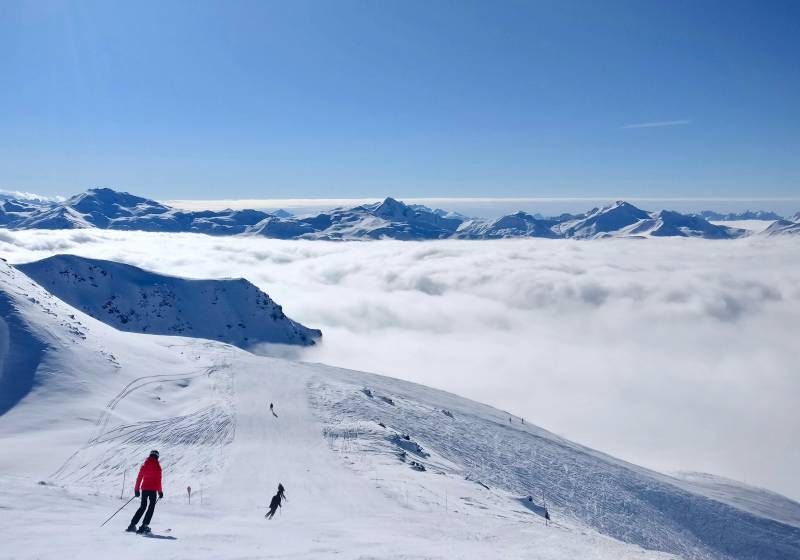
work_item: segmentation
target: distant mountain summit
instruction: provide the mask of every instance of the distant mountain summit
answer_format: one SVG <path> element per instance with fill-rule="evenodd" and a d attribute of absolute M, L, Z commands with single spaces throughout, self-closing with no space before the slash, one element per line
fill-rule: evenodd
<path fill-rule="evenodd" d="M 705 210 L 693 215 L 701 217 L 707 220 L 720 221 L 731 221 L 754 220 L 772 221 L 781 219 L 783 217 L 771 211 L 754 211 L 748 210 L 736 213 L 733 212 L 724 214 L 708 210 Z"/>
<path fill-rule="evenodd" d="M 594 209 L 581 216 L 564 222 L 558 225 L 557 229 L 564 237 L 584 239 L 605 236 L 621 230 L 636 223 L 651 218 L 648 213 L 624 201 L 617 201 L 616 203 L 608 206 Z"/>
<path fill-rule="evenodd" d="M 631 234 L 641 234 L 646 233 L 651 236 L 660 237 L 699 237 L 709 239 L 731 239 L 746 235 L 746 230 L 712 224 L 701 217 L 681 214 L 673 211 L 663 210 L 638 223 L 627 231 Z"/>
<path fill-rule="evenodd" d="M 250 282 L 244 279 L 218 280 L 195 280 L 161 275 L 125 264 L 70 255 L 57 255 L 40 261 L 20 265 L 16 267 L 65 302 L 93 317 L 122 331 L 195 337 L 221 341 L 245 348 L 258 343 L 313 345 L 322 334 L 319 330 L 307 328 L 287 317 L 280 306 Z"/>
<path fill-rule="evenodd" d="M 340 207 L 310 216 L 294 216 L 284 211 L 270 213 L 254 210 L 182 211 L 152 200 L 106 188 L 95 188 L 60 202 L 6 200 L 0 204 L 0 226 L 12 229 L 79 229 L 84 228 L 168 232 L 189 232 L 213 235 L 244 235 L 283 239 L 340 240 L 363 240 L 394 239 L 399 240 L 533 238 L 595 239 L 613 237 L 697 237 L 709 239 L 728 239 L 749 235 L 748 231 L 710 223 L 707 218 L 724 220 L 771 219 L 774 213 L 749 211 L 739 214 L 717 214 L 710 211 L 688 215 L 666 210 L 652 214 L 622 200 L 581 214 L 566 214 L 551 218 L 519 212 L 489 220 L 469 218 L 460 214 L 418 205 L 409 205 L 390 197 L 380 202 L 347 208 Z"/>
<path fill-rule="evenodd" d="M 266 218 L 270 214 L 254 210 L 232 210 L 184 212 L 153 200 L 106 188 L 95 188 L 74 196 L 62 202 L 48 205 L 28 206 L 21 212 L 0 214 L 5 226 L 17 229 L 72 229 L 93 228 L 136 231 L 193 232 L 215 235 L 232 235 L 244 232 L 246 228 Z"/>
<path fill-rule="evenodd" d="M 782 219 L 776 221 L 764 230 L 764 234 L 769 236 L 786 235 L 800 235 L 800 221 L 791 221 Z M 800 218 L 800 215 L 796 216 Z"/>
<path fill-rule="evenodd" d="M 403 240 L 441 239 L 452 236 L 463 221 L 459 218 L 453 218 L 420 206 L 413 207 L 389 197 L 381 202 L 349 208 L 338 208 L 312 216 L 302 217 L 284 217 L 270 216 L 246 230 L 248 234 L 285 239 L 294 238 L 332 240 L 373 239 L 389 238 Z"/>
<path fill-rule="evenodd" d="M 524 237 L 558 238 L 559 234 L 552 228 L 558 224 L 556 220 L 541 219 L 521 211 L 514 214 L 501 217 L 491 221 L 475 220 L 470 220 L 463 222 L 457 231 L 455 237 L 463 239 L 490 239 Z"/>

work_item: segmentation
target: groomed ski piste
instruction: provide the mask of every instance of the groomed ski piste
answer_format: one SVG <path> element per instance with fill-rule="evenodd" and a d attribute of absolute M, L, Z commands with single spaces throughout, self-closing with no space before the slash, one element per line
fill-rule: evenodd
<path fill-rule="evenodd" d="M 199 339 L 121 332 L 68 306 L 16 269 L 0 261 L 0 546 L 3 558 L 194 559 L 306 558 L 703 559 L 800 559 L 800 504 L 762 490 L 695 477 L 673 478 L 635 466 L 564 440 L 502 411 L 423 386 L 366 373 L 256 356 L 231 345 Z M 135 474 L 150 449 L 160 450 L 165 493 L 151 524 L 155 539 L 123 533 L 137 505 L 133 502 L 102 528 L 101 523 L 132 496 Z M 281 481 L 288 499 L 273 520 L 265 520 L 266 505 Z M 543 517 L 545 501 L 553 522 L 547 526 Z"/>

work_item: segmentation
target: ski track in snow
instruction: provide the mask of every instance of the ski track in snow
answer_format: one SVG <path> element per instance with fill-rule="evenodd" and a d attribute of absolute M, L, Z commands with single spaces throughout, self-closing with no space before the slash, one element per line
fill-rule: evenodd
<path fill-rule="evenodd" d="M 427 558 L 658 559 L 672 557 L 665 550 L 689 559 L 797 558 L 800 554 L 800 528 L 761 517 L 687 490 L 680 481 L 642 469 L 566 441 L 496 409 L 408 382 L 324 366 L 255 356 L 228 345 L 198 340 L 119 333 L 52 298 L 21 274 L 7 271 L 0 262 L 0 291 L 8 303 L 4 325 L 20 340 L 43 345 L 44 365 L 31 364 L 34 388 L 0 419 L 0 436 L 11 453 L 0 459 L 0 537 L 4 558 L 138 558 L 156 555 L 160 558 Z M 153 525 L 156 534 L 170 533 L 176 540 L 130 536 L 122 533 L 135 507 L 131 505 L 101 529 L 98 525 L 129 498 L 137 469 L 151 447 L 161 450 L 166 498 L 157 507 Z M 287 500 L 272 521 L 262 517 L 279 481 L 285 485 Z M 544 499 L 555 521 L 549 528 L 542 519 Z M 46 455 L 28 453 L 34 445 L 51 446 Z M 183 492 L 188 484 L 195 490 L 191 506 Z M 58 410 L 58 422 L 43 421 Z"/>

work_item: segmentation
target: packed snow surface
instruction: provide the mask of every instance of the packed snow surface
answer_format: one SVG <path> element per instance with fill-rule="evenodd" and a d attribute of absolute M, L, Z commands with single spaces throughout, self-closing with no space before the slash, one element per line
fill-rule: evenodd
<path fill-rule="evenodd" d="M 0 510 L 4 511 L 0 534 L 5 556 L 12 558 L 138 558 L 156 555 L 161 558 L 347 557 L 378 558 L 667 558 L 669 553 L 685 558 L 797 558 L 800 553 L 800 528 L 792 519 L 793 501 L 776 502 L 768 516 L 757 502 L 772 501 L 768 492 L 743 504 L 715 498 L 708 489 L 693 491 L 686 481 L 654 473 L 570 442 L 503 412 L 444 392 L 371 374 L 255 356 L 229 345 L 195 339 L 122 332 L 97 321 L 55 297 L 18 270 L 0 262 L 1 350 L 0 390 L 4 407 L 0 422 Z M 104 527 L 98 526 L 128 498 L 137 467 L 152 448 L 160 449 L 166 495 L 152 523 L 156 539 L 122 533 L 134 509 L 131 505 Z M 264 506 L 280 481 L 289 499 L 273 521 L 263 519 Z M 542 515 L 546 505 L 555 523 L 546 527 Z M 187 485 L 194 489 L 190 506 Z"/>

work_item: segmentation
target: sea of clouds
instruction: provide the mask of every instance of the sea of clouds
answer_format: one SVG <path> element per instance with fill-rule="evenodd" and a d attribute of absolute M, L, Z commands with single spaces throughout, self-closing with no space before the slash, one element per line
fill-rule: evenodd
<path fill-rule="evenodd" d="M 660 471 L 701 470 L 735 478 L 800 498 L 800 449 L 795 442 L 800 429 L 800 328 L 800 245 L 799 240 L 751 238 L 733 241 L 672 239 L 581 241 L 567 240 L 314 242 L 111 231 L 0 231 L 0 255 L 15 264 L 62 252 L 125 262 L 163 273 L 193 277 L 245 277 L 273 296 L 291 317 L 324 332 L 323 344 L 307 350 L 263 347 L 256 351 L 387 374 L 444 389 L 496 406 L 575 441 Z"/>

